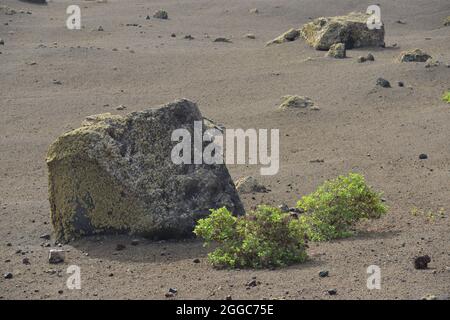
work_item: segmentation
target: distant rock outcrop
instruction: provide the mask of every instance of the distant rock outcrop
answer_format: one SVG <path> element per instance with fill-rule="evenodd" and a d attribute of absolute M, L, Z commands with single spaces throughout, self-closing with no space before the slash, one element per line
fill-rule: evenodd
<path fill-rule="evenodd" d="M 172 142 L 171 137 L 173 130 L 183 128 L 188 130 L 193 137 L 194 121 L 203 121 L 202 116 L 195 103 L 185 100 L 180 100 L 158 108 L 132 113 L 126 116 L 103 114 L 88 117 L 79 128 L 63 134 L 50 146 L 46 160 L 49 171 L 49 198 L 51 206 L 51 217 L 57 240 L 68 241 L 83 235 L 121 233 L 136 234 L 154 238 L 170 238 L 189 237 L 197 219 L 207 216 L 211 208 L 227 207 L 236 214 L 242 214 L 244 210 L 232 180 L 225 165 L 187 164 L 174 164 L 171 158 L 171 151 L 176 142 Z"/>
<path fill-rule="evenodd" d="M 339 43 L 344 43 L 347 49 L 366 47 L 385 47 L 384 37 L 385 35 L 384 25 L 379 29 L 370 30 L 367 26 L 369 15 L 362 13 L 351 13 L 345 16 L 329 17 L 321 17 L 316 19 L 311 22 L 304 25 L 300 31 L 302 36 L 306 41 L 310 45 L 316 49 L 321 50 L 329 50 L 332 45 Z"/>

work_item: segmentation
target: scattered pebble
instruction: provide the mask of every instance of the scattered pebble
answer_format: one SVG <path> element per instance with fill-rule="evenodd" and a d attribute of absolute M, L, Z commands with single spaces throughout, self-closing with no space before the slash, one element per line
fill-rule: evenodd
<path fill-rule="evenodd" d="M 319 272 L 319 276 L 322 278 L 330 276 L 329 275 L 329 271 L 324 270 Z"/>
<path fill-rule="evenodd" d="M 192 261 L 195 263 L 200 263 L 200 259 L 197 258 Z"/>
<path fill-rule="evenodd" d="M 230 39 L 222 37 L 217 37 L 219 38 L 216 38 L 212 41 L 214 42 L 218 42 L 229 43 L 233 42 Z"/>
<path fill-rule="evenodd" d="M 43 234 L 39 237 L 41 238 L 39 239 L 50 240 L 51 237 L 50 234 Z"/>
<path fill-rule="evenodd" d="M 245 285 L 247 286 L 245 287 L 250 288 L 255 287 L 260 283 L 255 279 L 253 279 Z"/>
<path fill-rule="evenodd" d="M 13 278 L 13 274 L 10 272 L 8 272 L 3 275 L 4 277 L 4 279 L 12 279 Z"/>
<path fill-rule="evenodd" d="M 61 249 L 52 249 L 49 251 L 49 255 L 48 262 L 51 264 L 56 264 L 61 263 L 65 261 L 65 251 Z"/>
<path fill-rule="evenodd" d="M 134 239 L 131 241 L 131 245 L 135 246 L 139 245 L 140 241 L 138 239 Z"/>
<path fill-rule="evenodd" d="M 381 78 L 378 78 L 376 83 L 377 85 L 382 87 L 385 88 L 391 88 L 391 85 L 389 81 L 385 79 Z"/>
<path fill-rule="evenodd" d="M 165 20 L 168 19 L 168 13 L 164 10 L 157 10 L 153 15 L 154 18 L 161 19 Z"/>
<path fill-rule="evenodd" d="M 330 295 L 336 295 L 337 293 L 337 289 L 330 289 L 326 291 L 328 292 L 327 293 Z"/>
<path fill-rule="evenodd" d="M 428 155 L 426 154 L 420 154 L 419 157 L 419 159 L 423 160 L 428 159 Z"/>
<path fill-rule="evenodd" d="M 117 251 L 121 251 L 125 249 L 126 247 L 125 245 L 121 244 L 117 244 L 115 250 Z"/>
<path fill-rule="evenodd" d="M 428 263 L 432 262 L 431 261 L 431 258 L 427 255 L 423 255 L 425 256 L 419 256 L 414 259 L 414 265 L 415 269 L 421 270 L 423 269 L 427 269 L 428 267 Z"/>

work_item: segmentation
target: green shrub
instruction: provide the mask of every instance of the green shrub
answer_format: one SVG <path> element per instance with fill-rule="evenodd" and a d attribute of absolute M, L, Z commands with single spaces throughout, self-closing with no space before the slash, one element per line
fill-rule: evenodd
<path fill-rule="evenodd" d="M 217 248 L 208 255 L 209 260 L 215 267 L 244 267 L 259 268 L 284 266 L 305 261 L 307 257 L 306 250 L 306 240 L 321 241 L 351 236 L 350 227 L 360 219 L 380 218 L 387 210 L 381 200 L 381 194 L 373 191 L 365 182 L 363 176 L 353 173 L 346 176 L 340 176 L 333 180 L 327 181 L 314 192 L 301 198 L 297 204 L 298 208 L 303 210 L 304 214 L 296 217 L 288 213 L 283 213 L 280 209 L 267 206 L 260 206 L 254 211 L 240 217 L 236 217 L 225 208 L 211 210 L 211 214 L 206 218 L 199 220 L 195 228 L 194 233 L 205 240 L 205 245 L 212 243 L 217 243 Z"/>
<path fill-rule="evenodd" d="M 351 173 L 346 176 L 340 176 L 333 180 L 327 181 L 314 192 L 309 195 L 302 197 L 297 204 L 298 208 L 303 209 L 306 213 L 299 218 L 300 222 L 306 230 L 308 238 L 313 241 L 320 241 L 338 238 L 347 237 L 352 234 L 349 227 L 357 221 L 364 218 L 378 218 L 388 210 L 381 200 L 381 194 L 373 191 L 365 182 L 364 177 L 359 174 Z"/>
<path fill-rule="evenodd" d="M 204 219 L 199 220 L 193 233 L 205 239 L 205 246 L 215 241 L 219 247 L 208 255 L 209 260 L 215 267 L 244 267 L 259 268 L 284 266 L 305 261 L 307 257 L 305 249 L 305 229 L 298 219 L 291 217 L 289 213 L 284 213 L 279 209 L 267 206 L 259 206 L 256 210 L 240 217 L 235 217 L 225 208 L 211 210 L 211 215 Z"/>
<path fill-rule="evenodd" d="M 450 91 L 448 91 L 445 93 L 444 94 L 442 98 L 442 100 L 448 103 L 450 103 Z"/>

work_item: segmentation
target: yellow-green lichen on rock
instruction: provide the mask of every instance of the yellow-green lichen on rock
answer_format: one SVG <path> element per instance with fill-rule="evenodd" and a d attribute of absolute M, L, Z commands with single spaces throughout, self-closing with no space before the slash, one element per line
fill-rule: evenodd
<path fill-rule="evenodd" d="M 201 218 L 209 214 L 209 209 L 225 206 L 237 214 L 243 213 L 243 208 L 227 169 L 225 165 L 206 165 L 174 164 L 171 159 L 171 151 L 176 142 L 171 141 L 171 135 L 174 129 L 184 128 L 193 134 L 194 121 L 203 121 L 202 116 L 196 105 L 188 100 L 180 100 L 159 108 L 136 112 L 123 116 L 104 114 L 87 117 L 80 128 L 71 131 L 60 136 L 50 147 L 46 158 L 49 172 L 49 197 L 51 208 L 51 218 L 57 240 L 68 241 L 85 235 L 102 234 L 136 234 L 156 238 L 170 238 L 189 237 L 197 219 Z"/>
<path fill-rule="evenodd" d="M 278 108 L 282 110 L 289 109 L 303 108 L 312 107 L 314 106 L 314 102 L 308 97 L 295 95 L 287 95 L 282 97 L 282 102 Z"/>
<path fill-rule="evenodd" d="M 399 59 L 400 62 L 425 62 L 431 58 L 432 58 L 432 56 L 420 49 L 415 48 L 417 49 L 415 49 L 410 50 L 401 52 Z"/>
<path fill-rule="evenodd" d="M 450 26 L 450 16 L 448 16 L 448 17 L 444 19 L 444 26 Z"/>
<path fill-rule="evenodd" d="M 280 43 L 295 41 L 300 35 L 300 31 L 295 29 L 291 29 L 276 38 L 266 43 L 267 46 L 274 44 L 282 44 Z"/>
<path fill-rule="evenodd" d="M 385 47 L 384 39 L 385 33 L 384 25 L 377 29 L 368 29 L 367 22 L 370 15 L 363 13 L 351 13 L 345 16 L 329 17 L 321 17 L 316 19 L 311 22 L 304 25 L 300 30 L 301 36 L 305 39 L 308 44 L 318 50 L 329 50 L 332 45 L 339 43 L 344 43 L 347 49 L 366 47 Z"/>
<path fill-rule="evenodd" d="M 341 59 L 346 58 L 346 51 L 345 44 L 341 43 L 337 43 L 332 45 L 327 53 L 327 56 L 330 57 L 338 59 Z"/>

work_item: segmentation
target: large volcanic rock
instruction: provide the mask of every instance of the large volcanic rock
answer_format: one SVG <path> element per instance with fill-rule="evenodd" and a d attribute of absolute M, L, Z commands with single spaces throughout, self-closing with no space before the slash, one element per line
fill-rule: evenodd
<path fill-rule="evenodd" d="M 307 43 L 316 49 L 321 50 L 329 50 L 332 45 L 339 43 L 345 44 L 346 49 L 365 47 L 385 47 L 384 37 L 385 35 L 384 25 L 379 29 L 370 30 L 367 26 L 367 22 L 370 15 L 362 13 L 351 13 L 345 16 L 329 17 L 321 17 L 316 19 L 311 22 L 306 24 L 301 28 L 300 33 Z"/>
<path fill-rule="evenodd" d="M 171 142 L 172 130 L 186 128 L 194 138 L 194 121 L 203 121 L 202 115 L 195 104 L 186 100 L 180 100 L 158 108 L 132 113 L 126 116 L 105 114 L 88 117 L 81 127 L 62 135 L 50 146 L 47 157 L 49 173 L 49 198 L 51 206 L 51 216 L 57 239 L 67 241 L 85 235 L 104 233 L 120 233 L 137 234 L 154 238 L 170 238 L 189 237 L 197 219 L 204 217 L 209 214 L 209 209 L 225 206 L 237 214 L 242 214 L 244 210 L 227 169 L 225 165 L 206 165 L 174 164 L 171 159 L 171 149 L 177 142 Z"/>

